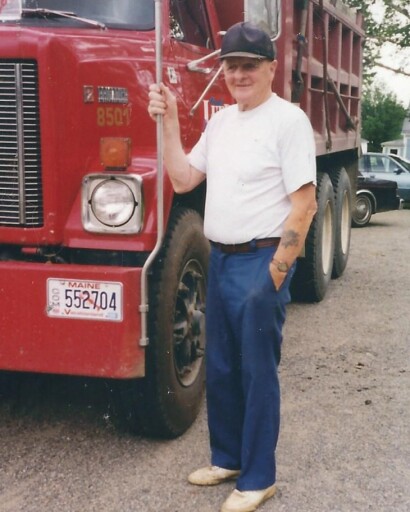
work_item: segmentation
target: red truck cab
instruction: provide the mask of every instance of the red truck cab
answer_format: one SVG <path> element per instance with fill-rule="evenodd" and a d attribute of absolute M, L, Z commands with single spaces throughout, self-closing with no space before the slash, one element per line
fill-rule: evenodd
<path fill-rule="evenodd" d="M 182 139 L 187 151 L 193 146 L 211 115 L 231 101 L 219 72 L 218 52 L 225 29 L 243 19 L 244 10 L 260 9 L 255 1 L 201 0 L 129 1 L 22 0 L 22 12 L 14 18 L 0 16 L 0 369 L 110 378 L 116 389 L 115 397 L 126 421 L 132 426 L 162 436 L 180 435 L 196 418 L 204 385 L 204 325 L 208 244 L 202 233 L 204 186 L 186 195 L 174 194 L 166 175 L 159 188 L 156 127 L 147 114 L 147 91 L 158 75 L 158 28 L 161 34 L 161 76 L 177 96 L 181 118 Z M 359 133 L 361 78 L 361 32 L 359 16 L 331 1 L 266 2 L 261 12 L 276 23 L 279 66 L 274 90 L 286 99 L 298 102 L 311 118 L 317 143 L 319 209 L 294 284 L 294 295 L 321 301 L 331 278 L 341 276 L 347 261 L 350 237 L 351 189 L 355 187 Z"/>

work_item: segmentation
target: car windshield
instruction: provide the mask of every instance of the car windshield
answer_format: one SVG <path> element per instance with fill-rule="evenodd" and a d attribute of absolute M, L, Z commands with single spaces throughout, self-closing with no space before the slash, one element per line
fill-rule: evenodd
<path fill-rule="evenodd" d="M 147 30 L 154 28 L 154 0 L 23 0 L 22 5 L 23 11 L 40 9 L 39 15 L 42 9 L 72 14 L 84 19 L 93 20 L 102 23 L 108 27 Z"/>
<path fill-rule="evenodd" d="M 397 174 L 397 171 L 407 172 L 405 168 L 399 163 L 395 160 L 389 156 L 382 154 L 375 153 L 371 153 L 362 156 L 361 159 L 361 164 L 359 165 L 359 169 L 369 172 L 378 173 Z"/>
<path fill-rule="evenodd" d="M 410 171 L 410 162 L 405 160 L 402 158 L 395 155 L 390 155 L 394 160 L 398 162 L 408 171 Z"/>

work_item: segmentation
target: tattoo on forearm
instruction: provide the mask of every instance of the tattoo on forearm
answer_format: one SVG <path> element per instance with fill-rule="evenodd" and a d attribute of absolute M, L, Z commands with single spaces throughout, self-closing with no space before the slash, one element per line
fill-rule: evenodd
<path fill-rule="evenodd" d="M 299 245 L 300 237 L 299 233 L 296 233 L 298 232 L 292 230 L 288 230 L 283 233 L 281 239 L 281 243 L 284 247 L 297 246 Z"/>

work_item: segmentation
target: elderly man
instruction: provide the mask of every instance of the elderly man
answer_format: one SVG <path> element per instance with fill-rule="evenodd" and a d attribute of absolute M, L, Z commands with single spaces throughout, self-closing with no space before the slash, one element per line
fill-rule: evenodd
<path fill-rule="evenodd" d="M 315 148 L 312 130 L 308 119 L 299 108 L 280 98 L 271 91 L 277 65 L 274 48 L 268 34 L 249 23 L 239 23 L 229 29 L 223 39 L 220 57 L 222 61 L 226 85 L 236 103 L 216 113 L 209 122 L 199 141 L 187 156 L 181 143 L 176 99 L 164 84 L 150 86 L 148 111 L 153 120 L 158 115 L 164 115 L 164 162 L 175 191 L 179 193 L 189 192 L 206 178 L 207 184 L 204 231 L 211 243 L 206 316 L 207 348 L 207 401 L 212 465 L 195 471 L 187 479 L 194 485 L 214 485 L 224 481 L 237 478 L 236 488 L 222 505 L 221 512 L 251 512 L 274 494 L 276 477 L 275 450 L 279 433 L 280 395 L 278 376 L 285 308 L 290 299 L 289 286 L 296 259 L 302 248 L 311 222 L 316 210 L 315 189 Z"/>

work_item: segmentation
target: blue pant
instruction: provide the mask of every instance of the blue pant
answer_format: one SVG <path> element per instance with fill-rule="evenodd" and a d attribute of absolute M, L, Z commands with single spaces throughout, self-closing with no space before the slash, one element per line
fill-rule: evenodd
<path fill-rule="evenodd" d="M 289 283 L 295 268 L 292 268 L 278 293 L 275 288 L 269 272 L 269 263 L 275 251 L 273 247 L 258 249 L 253 252 L 242 254 L 226 254 L 213 247 L 211 253 L 209 270 L 206 318 L 207 346 L 207 402 L 212 464 L 229 469 L 240 469 L 241 473 L 237 483 L 238 491 L 263 489 L 273 484 L 276 478 L 275 451 L 279 432 L 280 410 L 280 392 L 278 376 L 278 368 L 281 353 L 282 329 L 285 319 L 285 306 L 290 300 Z"/>

